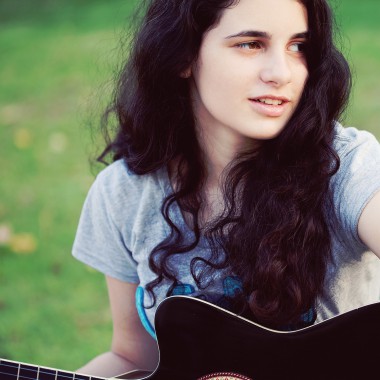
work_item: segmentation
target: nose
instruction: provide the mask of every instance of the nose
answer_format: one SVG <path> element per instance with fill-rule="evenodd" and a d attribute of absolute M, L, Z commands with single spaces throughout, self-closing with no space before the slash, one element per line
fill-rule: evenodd
<path fill-rule="evenodd" d="M 262 81 L 269 84 L 278 87 L 285 85 L 291 82 L 292 77 L 291 70 L 286 53 L 282 50 L 280 51 L 268 51 L 262 64 L 263 64 L 260 75 Z"/>

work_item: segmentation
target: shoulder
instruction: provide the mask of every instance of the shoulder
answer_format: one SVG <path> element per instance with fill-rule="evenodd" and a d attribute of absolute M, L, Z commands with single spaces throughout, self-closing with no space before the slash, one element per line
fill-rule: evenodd
<path fill-rule="evenodd" d="M 351 127 L 346 128 L 337 123 L 335 130 L 334 147 L 340 159 L 340 166 L 338 171 L 335 176 L 335 181 L 343 180 L 346 182 L 351 179 L 360 181 L 361 185 L 366 187 L 366 181 L 372 183 L 379 181 L 380 169 L 380 144 L 374 135 L 366 131 Z"/>
<path fill-rule="evenodd" d="M 131 171 L 123 160 L 118 160 L 108 166 L 98 174 L 90 190 L 88 198 L 90 199 L 94 209 L 101 210 L 103 214 L 122 230 L 133 225 L 136 221 L 141 219 L 149 212 L 159 212 L 163 201 L 170 189 L 170 183 L 168 179 L 167 171 L 164 167 L 152 173 L 139 175 Z"/>
<path fill-rule="evenodd" d="M 364 155 L 364 156 L 369 154 L 374 155 L 374 158 L 380 161 L 380 145 L 375 136 L 369 132 L 352 127 L 344 127 L 340 124 L 336 122 L 335 130 L 334 143 L 334 147 L 338 155 L 342 159 L 351 155 Z"/>
<path fill-rule="evenodd" d="M 362 187 L 369 183 L 377 188 L 380 174 L 380 144 L 374 135 L 366 131 L 351 127 L 346 128 L 337 123 L 335 130 L 334 147 L 340 159 L 340 166 L 338 171 L 333 178 L 333 182 L 339 182 L 343 181 L 346 187 L 350 181 L 354 181 Z"/>
<path fill-rule="evenodd" d="M 334 143 L 334 147 L 339 157 L 340 161 L 339 171 L 331 178 L 331 188 L 336 214 L 344 230 L 359 243 L 360 241 L 357 231 L 358 223 L 361 213 L 369 201 L 380 188 L 380 145 L 375 136 L 368 132 L 359 130 L 353 127 L 345 128 L 337 123 Z"/>
<path fill-rule="evenodd" d="M 167 175 L 164 168 L 160 169 L 155 172 L 141 175 L 133 172 L 132 171 L 123 160 L 118 160 L 108 166 L 97 175 L 94 186 L 98 188 L 101 193 L 108 198 L 113 200 L 122 199 L 128 203 L 134 202 L 145 197 L 150 193 L 161 193 L 165 192 L 168 185 L 167 182 Z"/>
<path fill-rule="evenodd" d="M 110 191 L 114 190 L 115 191 L 120 190 L 120 188 L 125 188 L 126 185 L 130 190 L 137 189 L 143 185 L 144 180 L 146 180 L 146 175 L 138 175 L 132 172 L 127 165 L 123 160 L 117 160 L 111 164 L 106 167 L 97 174 L 95 182 L 104 187 L 109 189 Z"/>

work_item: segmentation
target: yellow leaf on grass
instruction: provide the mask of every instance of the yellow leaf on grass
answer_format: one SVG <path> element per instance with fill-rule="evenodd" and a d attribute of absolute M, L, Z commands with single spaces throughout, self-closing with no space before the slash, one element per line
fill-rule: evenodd
<path fill-rule="evenodd" d="M 68 141 L 67 137 L 64 133 L 60 132 L 56 132 L 51 135 L 49 139 L 49 150 L 55 153 L 63 153 L 66 149 Z"/>
<path fill-rule="evenodd" d="M 11 250 L 15 253 L 20 254 L 30 254 L 34 252 L 36 250 L 37 246 L 37 239 L 32 234 L 28 233 L 20 233 L 18 234 L 14 234 L 11 239 L 10 242 L 9 246 Z"/>
<path fill-rule="evenodd" d="M 32 138 L 31 134 L 29 130 L 25 128 L 20 128 L 19 130 L 18 128 L 14 134 L 14 143 L 18 149 L 24 149 L 28 148 L 31 144 L 32 140 Z"/>
<path fill-rule="evenodd" d="M 7 224 L 0 224 L 0 245 L 7 245 L 10 243 L 12 236 L 12 231 L 11 227 Z"/>

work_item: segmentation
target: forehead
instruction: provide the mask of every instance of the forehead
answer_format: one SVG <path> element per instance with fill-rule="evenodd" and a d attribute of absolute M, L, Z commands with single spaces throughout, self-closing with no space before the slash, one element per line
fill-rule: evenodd
<path fill-rule="evenodd" d="M 273 34 L 277 31 L 288 31 L 290 35 L 297 33 L 308 31 L 307 11 L 303 4 L 298 0 L 240 0 L 237 4 L 223 11 L 219 24 L 215 28 L 222 32 L 228 33 L 229 31 L 234 32 L 237 30 L 249 30 L 251 29 L 263 31 Z"/>

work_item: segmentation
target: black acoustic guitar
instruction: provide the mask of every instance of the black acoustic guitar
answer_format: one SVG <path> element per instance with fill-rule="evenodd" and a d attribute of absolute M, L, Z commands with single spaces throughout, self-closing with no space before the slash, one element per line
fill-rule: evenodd
<path fill-rule="evenodd" d="M 155 324 L 160 354 L 160 362 L 155 372 L 136 371 L 123 375 L 123 379 L 166 380 L 352 380 L 361 380 L 380 379 L 380 303 L 364 306 L 312 326 L 297 331 L 281 332 L 268 329 L 199 299 L 183 296 L 174 296 L 166 299 L 159 306 L 156 313 Z M 92 377 L 4 360 L 0 360 L 0 380 L 100 380 L 100 378 Z"/>

